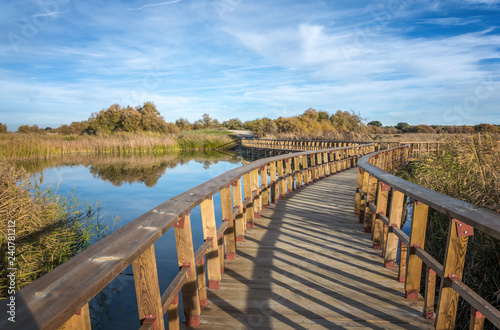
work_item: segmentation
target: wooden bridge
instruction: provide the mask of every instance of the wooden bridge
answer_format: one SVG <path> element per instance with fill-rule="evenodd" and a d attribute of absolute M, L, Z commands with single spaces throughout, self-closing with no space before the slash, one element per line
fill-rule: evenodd
<path fill-rule="evenodd" d="M 391 175 L 389 171 L 406 163 L 409 150 L 407 145 L 376 152 L 374 143 L 348 146 L 327 146 L 320 150 L 307 150 L 261 159 L 223 174 L 167 201 L 118 230 L 28 286 L 16 294 L 16 323 L 10 323 L 3 312 L 0 328 L 29 329 L 90 329 L 88 302 L 128 266 L 132 263 L 139 315 L 137 329 L 174 329 L 181 326 L 207 328 L 346 328 L 355 327 L 407 329 L 422 328 L 453 329 L 459 296 L 472 305 L 471 328 L 481 329 L 485 318 L 500 328 L 500 312 L 464 284 L 461 280 L 468 236 L 476 229 L 500 240 L 500 215 L 426 189 Z M 154 242 L 173 226 L 176 238 L 179 272 L 165 292 L 160 293 L 154 248 Z M 450 219 L 446 256 L 442 265 L 423 249 L 429 208 L 446 214 Z M 200 204 L 205 242 L 195 251 L 192 241 L 190 211 Z M 405 196 L 415 200 L 410 237 L 401 230 Z M 223 223 L 216 229 L 213 200 L 214 194 L 220 194 Z M 436 274 L 442 279 L 435 311 L 434 298 Z M 179 324 L 179 295 L 181 291 L 185 324 Z M 422 264 L 426 266 L 425 290 L 420 292 Z"/>

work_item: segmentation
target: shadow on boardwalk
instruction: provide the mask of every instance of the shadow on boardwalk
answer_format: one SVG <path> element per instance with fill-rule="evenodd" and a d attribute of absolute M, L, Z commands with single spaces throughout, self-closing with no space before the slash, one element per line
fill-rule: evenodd
<path fill-rule="evenodd" d="M 354 196 L 357 171 L 353 169 L 321 180 L 292 193 L 262 212 L 262 216 L 255 221 L 255 228 L 248 230 L 245 242 L 238 244 L 237 260 L 227 262 L 220 289 L 209 291 L 209 304 L 201 313 L 201 328 L 228 329 L 284 329 L 288 328 L 299 329 L 335 329 L 364 327 L 374 329 L 413 329 L 432 328 L 433 323 L 422 317 L 423 301 L 409 301 L 404 298 L 404 285 L 397 282 L 397 270 L 384 268 L 379 250 L 371 249 L 370 234 L 363 233 L 363 227 L 353 213 Z"/>

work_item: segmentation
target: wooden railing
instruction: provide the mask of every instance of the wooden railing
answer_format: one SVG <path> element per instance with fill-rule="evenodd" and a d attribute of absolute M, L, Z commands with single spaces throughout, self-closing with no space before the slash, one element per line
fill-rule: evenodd
<path fill-rule="evenodd" d="M 241 139 L 242 147 L 251 148 L 269 149 L 278 150 L 299 151 L 308 150 L 321 150 L 330 148 L 334 148 L 352 146 L 356 145 L 369 144 L 368 142 L 344 141 L 311 140 L 288 140 L 266 139 Z M 371 144 L 375 145 L 376 148 L 376 144 Z M 378 150 L 377 148 L 374 150 Z"/>
<path fill-rule="evenodd" d="M 63 326 L 67 329 L 90 329 L 90 320 L 88 302 L 102 290 L 127 267 L 132 264 L 139 316 L 141 329 L 164 329 L 164 315 L 168 314 L 169 329 L 179 329 L 178 304 L 178 293 L 182 291 L 184 313 L 187 325 L 195 326 L 200 324 L 200 306 L 207 304 L 207 291 L 205 278 L 208 278 L 208 288 L 219 289 L 221 278 L 221 269 L 224 265 L 224 253 L 226 259 L 235 259 L 237 241 L 244 240 L 245 228 L 253 226 L 254 220 L 269 203 L 276 202 L 288 192 L 316 180 L 356 165 L 358 157 L 374 151 L 374 145 L 367 144 L 362 146 L 345 147 L 316 151 L 309 151 L 266 158 L 232 170 L 170 199 L 124 226 L 18 292 L 13 297 L 16 307 L 16 323 L 11 323 L 3 316 L 0 321 L 0 329 L 57 329 Z M 179 272 L 164 293 L 160 293 L 154 243 L 173 226 L 175 233 Z M 191 228 L 190 211 L 200 204 L 204 242 L 198 250 L 194 251 Z M 223 223 L 217 228 L 214 212 L 213 195 L 220 193 Z M 11 298 L 7 298 L 2 304 L 7 304 Z"/>
<path fill-rule="evenodd" d="M 359 170 L 356 193 L 355 210 L 364 226 L 366 232 L 372 232 L 373 248 L 383 249 L 385 267 L 394 267 L 399 252 L 399 282 L 405 282 L 406 299 L 418 299 L 421 283 L 422 262 L 426 267 L 426 279 L 424 296 L 425 302 L 423 315 L 431 319 L 434 315 L 436 275 L 441 277 L 435 321 L 435 329 L 454 329 L 459 296 L 471 305 L 471 329 L 482 329 L 485 317 L 500 329 L 500 312 L 462 282 L 468 237 L 478 230 L 496 239 L 500 239 L 500 215 L 496 213 L 427 189 L 397 177 L 386 172 L 406 163 L 410 147 L 406 145 L 368 155 L 360 159 L 358 163 Z M 431 256 L 424 248 L 429 207 L 450 217 L 445 257 L 443 265 Z M 414 201 L 410 237 L 401 230 L 403 208 L 406 196 Z"/>
<path fill-rule="evenodd" d="M 330 148 L 358 145 L 372 143 L 372 142 L 354 141 L 340 141 L 318 140 L 290 140 L 268 139 L 242 139 L 241 142 L 243 147 L 248 148 L 253 148 L 279 150 L 297 151 L 310 150 L 318 150 Z M 425 153 L 432 152 L 440 152 L 440 145 L 444 142 L 428 142 L 418 141 L 416 142 L 373 142 L 376 150 L 387 149 L 399 146 L 408 145 L 409 147 L 408 157 L 414 159 Z"/>

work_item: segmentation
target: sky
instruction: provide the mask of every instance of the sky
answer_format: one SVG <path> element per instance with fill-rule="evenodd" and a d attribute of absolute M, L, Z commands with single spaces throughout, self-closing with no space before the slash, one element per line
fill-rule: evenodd
<path fill-rule="evenodd" d="M 152 101 L 166 120 L 172 122 L 181 117 L 193 121 L 207 113 L 221 121 L 236 117 L 245 120 L 264 117 L 295 116 L 310 108 L 332 112 L 343 110 L 358 112 L 366 121 L 379 120 L 386 126 L 399 123 L 456 125 L 486 123 L 500 124 L 500 0 L 423 1 L 417 0 L 345 1 L 169 0 L 108 0 L 1 0 L 0 5 L 0 120 L 12 131 L 22 124 L 56 127 L 89 118 L 91 114 L 114 104 L 137 106 Z"/>

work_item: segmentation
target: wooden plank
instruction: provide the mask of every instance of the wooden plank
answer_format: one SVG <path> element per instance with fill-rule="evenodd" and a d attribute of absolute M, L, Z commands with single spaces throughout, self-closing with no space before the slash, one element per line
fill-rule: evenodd
<path fill-rule="evenodd" d="M 157 325 L 160 330 L 165 329 L 163 318 L 164 313 L 163 312 L 160 293 L 154 247 L 152 244 L 146 251 L 135 260 L 132 263 L 139 316 L 141 324 L 149 313 L 157 316 Z"/>
<path fill-rule="evenodd" d="M 428 206 L 415 200 L 413 210 L 413 214 L 411 226 L 410 245 L 410 249 L 415 247 L 417 245 L 424 249 L 428 210 Z M 405 286 L 406 294 L 406 299 L 418 299 L 418 296 L 420 288 L 422 264 L 422 260 L 414 253 L 409 253 Z"/>
<path fill-rule="evenodd" d="M 204 240 L 212 240 L 212 247 L 208 251 L 206 255 L 207 275 L 210 290 L 211 289 L 216 289 L 220 288 L 221 274 L 218 252 L 217 233 L 214 210 L 213 199 L 207 199 L 200 204 Z"/>
<path fill-rule="evenodd" d="M 363 174 L 362 189 L 360 206 L 359 221 L 360 223 L 364 223 L 365 214 L 366 208 L 366 202 L 364 198 L 367 194 L 368 193 L 369 181 L 370 176 L 368 172 L 364 171 Z"/>
<path fill-rule="evenodd" d="M 265 208 L 271 203 L 270 192 L 268 182 L 268 167 L 269 166 L 265 165 L 261 167 L 260 176 L 261 174 L 261 184 L 264 188 L 262 191 L 262 207 Z"/>
<path fill-rule="evenodd" d="M 257 195 L 253 200 L 254 218 L 256 218 L 260 217 L 260 215 L 262 208 L 262 197 L 260 193 L 259 195 L 259 177 L 258 173 L 259 169 L 256 169 L 251 172 L 251 185 L 252 193 L 256 193 Z"/>

